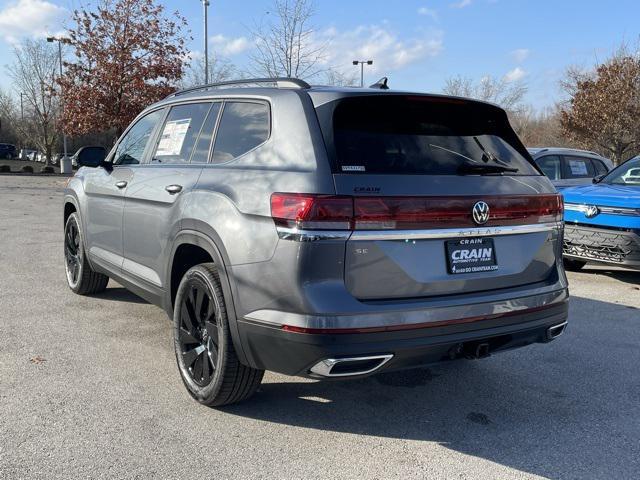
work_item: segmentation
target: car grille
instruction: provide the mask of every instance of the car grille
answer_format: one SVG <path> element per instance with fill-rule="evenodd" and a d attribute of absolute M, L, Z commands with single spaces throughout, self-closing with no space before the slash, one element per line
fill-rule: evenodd
<path fill-rule="evenodd" d="M 563 250 L 565 254 L 582 258 L 613 263 L 640 262 L 640 237 L 632 231 L 603 228 L 595 228 L 578 225 L 565 224 Z"/>

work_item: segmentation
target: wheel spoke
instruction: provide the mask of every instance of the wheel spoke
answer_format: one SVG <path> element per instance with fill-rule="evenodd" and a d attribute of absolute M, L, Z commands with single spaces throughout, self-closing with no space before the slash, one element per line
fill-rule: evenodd
<path fill-rule="evenodd" d="M 214 371 L 217 367 L 218 349 L 218 347 L 217 343 L 212 340 L 211 339 L 208 343 L 208 356 L 211 361 Z"/>
<path fill-rule="evenodd" d="M 198 339 L 193 336 L 192 333 L 181 327 L 179 331 L 179 338 L 182 344 L 185 345 L 198 344 L 200 343 Z"/>
<path fill-rule="evenodd" d="M 194 363 L 201 354 L 205 351 L 205 347 L 201 345 L 197 346 L 197 347 L 182 353 L 183 356 L 185 367 L 191 367 Z"/>
<path fill-rule="evenodd" d="M 208 352 L 204 352 L 206 353 L 202 356 L 203 367 L 202 365 L 202 380 L 205 385 L 209 382 L 211 373 L 210 360 Z"/>
<path fill-rule="evenodd" d="M 205 323 L 205 327 L 207 332 L 209 336 L 214 342 L 217 346 L 218 340 L 218 330 L 217 325 L 210 321 L 206 321 Z"/>
<path fill-rule="evenodd" d="M 203 373 L 203 363 L 205 359 L 206 355 L 198 355 L 193 365 L 192 372 L 193 370 L 193 376 L 196 381 L 200 382 L 202 381 Z"/>
<path fill-rule="evenodd" d="M 202 308 L 203 300 L 205 296 L 205 292 L 204 292 L 199 289 L 195 289 L 195 298 L 194 311 L 195 309 L 196 319 L 201 323 L 201 325 L 204 320 L 202 316 Z"/>
<path fill-rule="evenodd" d="M 183 324 L 187 327 L 186 329 L 190 332 L 194 332 L 194 327 L 191 312 L 186 301 L 182 303 L 181 312 L 181 320 Z"/>

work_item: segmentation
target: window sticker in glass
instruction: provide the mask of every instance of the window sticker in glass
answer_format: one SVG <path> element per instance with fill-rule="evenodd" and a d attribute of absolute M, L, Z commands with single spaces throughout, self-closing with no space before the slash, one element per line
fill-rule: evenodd
<path fill-rule="evenodd" d="M 569 160 L 569 164 L 572 175 L 577 176 L 588 176 L 587 166 L 585 160 Z"/>
<path fill-rule="evenodd" d="M 156 156 L 179 156 L 182 149 L 182 146 L 191 122 L 191 118 L 169 121 L 165 125 L 157 149 Z"/>

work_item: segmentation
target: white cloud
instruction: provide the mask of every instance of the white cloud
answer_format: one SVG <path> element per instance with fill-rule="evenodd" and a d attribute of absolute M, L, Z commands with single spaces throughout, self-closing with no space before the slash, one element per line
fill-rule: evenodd
<path fill-rule="evenodd" d="M 46 36 L 48 32 L 60 30 L 61 24 L 67 13 L 67 9 L 44 0 L 18 0 L 5 6 L 0 12 L 0 36 L 9 42 L 14 43 L 18 42 L 20 38 L 27 37 L 39 37 Z"/>
<path fill-rule="evenodd" d="M 456 8 L 464 8 L 472 4 L 472 0 L 461 0 L 457 2 L 450 5 L 453 7 Z"/>
<path fill-rule="evenodd" d="M 515 62 L 520 63 L 524 62 L 529 56 L 530 54 L 530 49 L 526 49 L 522 48 L 524 49 L 518 49 L 514 50 L 511 52 L 511 56 Z"/>
<path fill-rule="evenodd" d="M 436 57 L 443 49 L 442 32 L 438 31 L 407 39 L 402 39 L 394 32 L 378 25 L 360 26 L 353 30 L 342 32 L 333 27 L 321 33 L 319 40 L 327 44 L 327 55 L 322 62 L 345 73 L 351 72 L 353 60 L 374 60 L 373 65 L 365 67 L 368 74 L 386 74 L 430 57 Z"/>
<path fill-rule="evenodd" d="M 438 19 L 438 15 L 436 10 L 423 6 L 418 9 L 417 12 L 419 15 L 431 17 L 434 21 Z"/>
<path fill-rule="evenodd" d="M 209 39 L 215 50 L 220 53 L 227 56 L 231 56 L 239 54 L 249 49 L 254 45 L 244 36 L 234 38 L 230 38 L 221 34 L 217 34 Z"/>
<path fill-rule="evenodd" d="M 526 71 L 519 67 L 517 67 L 505 74 L 504 79 L 507 82 L 513 82 L 518 81 L 522 79 L 527 75 Z"/>

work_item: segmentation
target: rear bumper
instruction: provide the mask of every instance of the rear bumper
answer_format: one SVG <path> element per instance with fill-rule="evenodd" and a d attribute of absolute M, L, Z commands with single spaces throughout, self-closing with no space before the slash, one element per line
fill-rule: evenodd
<path fill-rule="evenodd" d="M 585 261 L 617 265 L 633 268 L 640 269 L 640 236 L 632 230 L 628 230 L 613 228 L 566 224 L 564 233 L 563 254 L 567 258 Z"/>
<path fill-rule="evenodd" d="M 290 375 L 320 377 L 310 370 L 320 362 L 327 359 L 386 356 L 393 355 L 367 374 L 391 370 L 416 367 L 441 361 L 472 356 L 482 346 L 482 354 L 488 354 L 536 343 L 546 343 L 552 339 L 549 335 L 548 329 L 566 322 L 568 311 L 567 290 L 561 290 L 562 294 L 551 304 L 482 318 L 474 317 L 455 319 L 448 323 L 414 324 L 400 328 L 392 326 L 370 330 L 363 329 L 358 333 L 316 333 L 322 330 L 289 329 L 280 325 L 261 323 L 248 319 L 239 320 L 239 332 L 251 366 Z"/>

